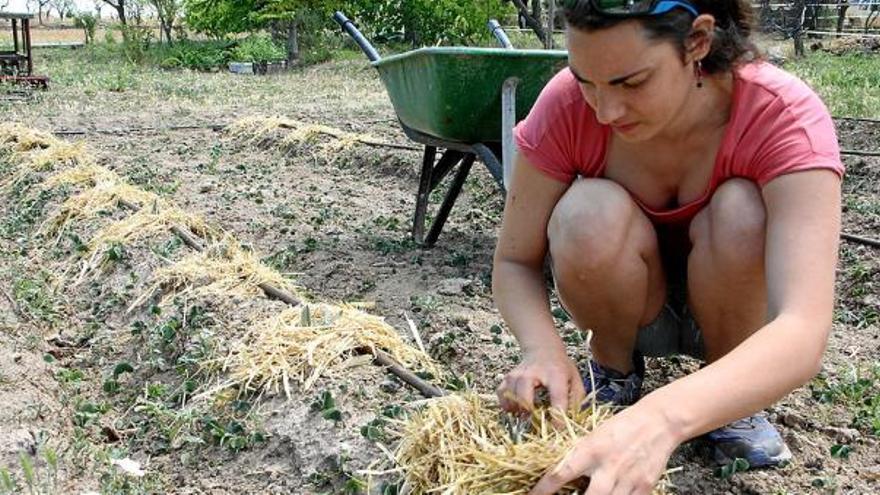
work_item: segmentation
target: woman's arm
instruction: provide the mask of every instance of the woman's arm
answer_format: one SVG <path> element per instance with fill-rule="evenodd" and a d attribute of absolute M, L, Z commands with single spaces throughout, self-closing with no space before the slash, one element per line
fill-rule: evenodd
<path fill-rule="evenodd" d="M 569 454 L 539 482 L 529 495 L 552 494 L 569 481 L 584 476 L 591 477 L 589 494 L 607 494 L 621 487 L 639 493 L 649 493 L 664 469 L 672 452 L 680 443 L 769 406 L 809 380 L 819 369 L 832 321 L 834 282 L 840 223 L 840 179 L 832 171 L 812 170 L 783 175 L 767 184 L 763 191 L 767 215 L 767 235 L 765 245 L 765 266 L 768 289 L 768 323 L 722 358 L 703 369 L 657 390 L 603 424 L 594 432 L 580 440 Z"/>
<path fill-rule="evenodd" d="M 569 186 L 546 176 L 519 155 L 516 160 L 512 182 L 507 195 L 502 226 L 494 257 L 493 276 L 493 293 L 495 302 L 508 326 L 519 342 L 523 353 L 522 363 L 507 376 L 498 391 L 502 406 L 509 410 L 530 409 L 535 388 L 542 386 L 547 387 L 553 406 L 566 408 L 570 397 L 577 400 L 583 393 L 577 370 L 566 354 L 565 347 L 555 328 L 549 305 L 548 296 L 543 275 L 543 265 L 547 250 L 547 225 L 556 203 Z"/>
<path fill-rule="evenodd" d="M 545 346 L 556 339 L 562 344 L 555 329 L 550 311 L 547 292 L 543 275 L 543 266 L 548 247 L 547 238 L 547 225 L 555 205 L 569 186 L 548 177 L 526 161 L 522 155 L 517 155 L 511 186 L 507 194 L 501 230 L 494 257 L 493 276 L 493 293 L 496 305 L 524 351 Z"/>
<path fill-rule="evenodd" d="M 667 419 L 681 442 L 767 407 L 808 381 L 819 371 L 831 326 L 834 295 L 834 282 L 840 226 L 840 179 L 832 171 L 812 170 L 784 175 L 768 183 L 763 191 L 767 215 L 765 263 L 768 294 L 768 323 L 727 355 L 703 369 L 656 391 L 643 400 L 645 407 L 654 409 Z"/>

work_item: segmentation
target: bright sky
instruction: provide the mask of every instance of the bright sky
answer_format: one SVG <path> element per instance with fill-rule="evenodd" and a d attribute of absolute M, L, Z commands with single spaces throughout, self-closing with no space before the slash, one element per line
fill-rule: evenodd
<path fill-rule="evenodd" d="M 36 14 L 36 6 L 30 9 L 27 6 L 27 0 L 9 0 L 9 5 L 3 10 L 11 12 L 25 12 L 30 11 Z M 73 0 L 79 11 L 89 11 L 94 12 L 95 0 Z M 105 3 L 101 11 L 109 11 L 113 9 Z M 0 5 L 6 4 L 7 0 L 0 0 Z"/>

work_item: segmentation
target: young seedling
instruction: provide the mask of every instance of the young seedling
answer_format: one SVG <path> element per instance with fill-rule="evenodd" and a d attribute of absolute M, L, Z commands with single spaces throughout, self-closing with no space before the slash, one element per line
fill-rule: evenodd
<path fill-rule="evenodd" d="M 311 405 L 312 411 L 319 412 L 324 419 L 333 421 L 336 423 L 342 421 L 342 414 L 336 407 L 335 401 L 329 391 L 323 391 L 315 401 Z"/>
<path fill-rule="evenodd" d="M 717 469 L 715 473 L 716 477 L 723 479 L 728 479 L 738 472 L 744 472 L 748 470 L 750 466 L 747 460 L 742 458 L 735 458 L 732 462 Z"/>
<path fill-rule="evenodd" d="M 847 459 L 853 450 L 851 446 L 847 445 L 837 444 L 830 448 L 830 452 L 832 457 L 840 459 Z"/>

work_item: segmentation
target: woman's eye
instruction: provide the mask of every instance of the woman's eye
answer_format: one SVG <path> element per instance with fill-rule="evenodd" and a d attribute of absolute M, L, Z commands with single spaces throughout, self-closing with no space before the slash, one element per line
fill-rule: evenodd
<path fill-rule="evenodd" d="M 642 85 L 646 80 L 647 79 L 642 79 L 644 80 L 632 81 L 628 81 L 623 83 L 622 86 L 628 89 L 634 89 Z"/>

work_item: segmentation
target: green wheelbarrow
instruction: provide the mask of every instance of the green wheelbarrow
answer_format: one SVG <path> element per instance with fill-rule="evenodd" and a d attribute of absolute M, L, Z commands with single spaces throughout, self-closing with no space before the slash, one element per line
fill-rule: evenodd
<path fill-rule="evenodd" d="M 527 115 L 541 90 L 556 73 L 567 65 L 566 51 L 528 50 L 513 49 L 497 22 L 490 21 L 489 26 L 504 48 L 433 47 L 419 49 L 383 58 L 345 15 L 337 11 L 332 17 L 358 44 L 378 71 L 391 100 L 403 131 L 412 140 L 425 146 L 422 163 L 412 233 L 417 242 L 427 247 L 435 244 L 469 173 L 474 162 L 479 159 L 502 189 L 509 183 L 515 151 L 512 132 L 515 123 Z M 456 171 L 434 220 L 425 235 L 428 197 L 457 166 Z"/>

